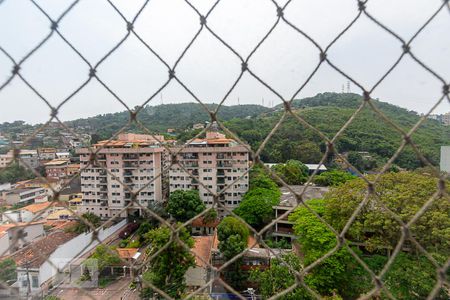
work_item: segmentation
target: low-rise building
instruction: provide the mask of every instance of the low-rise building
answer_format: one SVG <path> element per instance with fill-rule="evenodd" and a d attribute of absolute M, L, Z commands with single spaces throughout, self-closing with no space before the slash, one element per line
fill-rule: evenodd
<path fill-rule="evenodd" d="M 51 286 L 56 286 L 64 282 L 67 278 L 66 272 L 70 272 L 70 264 L 75 260 L 92 251 L 99 243 L 96 239 L 92 239 L 92 232 L 78 235 L 74 233 L 61 230 L 56 230 L 47 236 L 38 240 L 14 253 L 11 257 L 16 263 L 17 282 L 12 286 L 18 288 L 21 296 L 35 297 L 39 299 L 46 295 Z M 109 241 L 127 224 L 127 220 L 124 220 L 119 223 L 105 229 L 99 229 L 97 236 L 100 241 Z M 57 270 L 56 267 L 62 269 L 62 273 Z"/>
<path fill-rule="evenodd" d="M 441 120 L 442 118 L 442 123 L 446 126 L 450 126 L 450 112 L 446 112 L 448 113 L 443 114 Z"/>
<path fill-rule="evenodd" d="M 56 158 L 56 149 L 54 148 L 38 148 L 38 153 L 40 161 L 41 160 L 48 161 L 52 160 Z"/>
<path fill-rule="evenodd" d="M 52 191 L 58 191 L 61 189 L 62 185 L 63 182 L 61 180 L 54 178 L 50 178 L 48 177 L 44 179 L 44 178 L 39 177 L 33 179 L 17 182 L 15 187 L 18 188 L 44 188 L 46 192 L 46 196 L 53 197 L 54 192 Z"/>
<path fill-rule="evenodd" d="M 214 235 L 215 230 L 220 222 L 219 219 L 213 220 L 215 221 L 205 222 L 204 217 L 200 217 L 192 221 L 191 226 L 191 231 L 193 236 L 199 236 Z"/>
<path fill-rule="evenodd" d="M 67 177 L 68 167 L 70 160 L 66 158 L 62 158 L 64 159 L 55 159 L 48 162 L 44 164 L 46 173 L 46 176 L 49 178 L 58 179 L 62 179 Z"/>
<path fill-rule="evenodd" d="M 0 225 L 0 257 L 13 253 L 32 242 L 38 238 L 44 236 L 45 232 L 43 226 L 44 222 L 34 222 L 29 224 L 25 223 L 21 223 L 15 224 L 13 223 Z"/>
<path fill-rule="evenodd" d="M 56 155 L 56 159 L 70 159 L 70 153 L 68 152 L 57 152 Z"/>
<path fill-rule="evenodd" d="M 203 129 L 205 128 L 205 124 L 201 123 L 197 123 L 195 124 L 191 127 L 195 130 L 199 129 Z"/>
<path fill-rule="evenodd" d="M 276 219 L 286 214 L 288 214 L 281 219 L 276 221 L 273 227 L 272 236 L 277 240 L 282 239 L 286 239 L 290 241 L 294 240 L 296 237 L 293 230 L 293 223 L 288 218 L 293 208 L 298 206 L 297 200 L 294 194 L 290 190 L 283 186 L 280 190 L 282 194 L 279 204 L 273 207 L 275 218 Z M 322 198 L 324 194 L 328 191 L 327 187 L 308 186 L 304 194 L 303 195 L 303 199 L 306 201 L 312 199 L 317 199 Z M 294 192 L 299 194 L 302 193 L 306 186 L 289 186 Z"/>
<path fill-rule="evenodd" d="M 0 169 L 3 168 L 7 167 L 12 161 L 13 160 L 13 156 L 12 152 L 9 152 L 5 154 L 0 154 Z"/>
<path fill-rule="evenodd" d="M 20 149 L 18 155 L 19 161 L 19 164 L 27 168 L 31 168 L 35 169 L 39 167 L 40 166 L 38 154 L 37 150 L 32 150 Z M 0 168 L 5 167 L 9 164 L 11 163 L 14 158 L 14 153 L 11 149 L 7 154 L 0 155 Z"/>
<path fill-rule="evenodd" d="M 18 188 L 20 189 L 15 189 L 4 191 L 3 190 L 2 196 L 3 200 L 9 205 L 19 204 L 30 204 L 35 202 L 37 198 L 43 198 L 40 196 L 46 196 L 46 192 L 45 189 L 41 188 L 21 188 L 23 189 Z"/>

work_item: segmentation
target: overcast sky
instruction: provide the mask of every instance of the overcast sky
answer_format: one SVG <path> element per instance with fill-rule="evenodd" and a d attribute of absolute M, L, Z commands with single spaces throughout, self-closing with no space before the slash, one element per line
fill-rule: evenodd
<path fill-rule="evenodd" d="M 309 41 L 282 22 L 249 61 L 249 67 L 285 98 L 289 100 L 318 63 L 320 53 Z M 329 50 L 328 58 L 367 88 L 371 87 L 401 55 L 400 43 L 364 16 Z M 168 76 L 167 68 L 134 37 L 130 38 L 98 68 L 97 75 L 131 107 L 142 103 L 164 83 Z M 219 103 L 239 74 L 241 66 L 237 57 L 205 29 L 176 68 L 176 75 L 203 101 Z M 21 74 L 45 97 L 55 106 L 87 80 L 88 66 L 55 34 L 21 67 Z M 151 0 L 136 22 L 134 30 L 168 63 L 172 65 L 200 27 L 199 18 L 183 0 Z M 60 32 L 94 65 L 126 34 L 126 24 L 105 0 L 81 0 L 59 25 Z M 245 58 L 276 21 L 276 10 L 271 0 L 222 0 L 208 18 L 208 25 Z M 442 84 L 407 56 L 394 71 L 373 93 L 374 97 L 421 113 L 429 110 L 441 95 Z M 285 12 L 286 18 L 310 35 L 324 48 L 358 13 L 356 0 L 292 0 Z M 5 0 L 0 5 L 0 45 L 18 61 L 49 33 L 49 21 L 29 0 Z M 368 2 L 368 11 L 405 39 L 409 39 L 441 4 L 441 0 L 373 0 Z M 444 8 L 410 46 L 415 55 L 448 81 L 450 80 L 450 10 Z M 46 121 L 49 117 L 49 109 L 17 76 L 0 94 L 0 122 L 22 120 L 33 123 Z M 60 117 L 65 120 L 124 110 L 123 106 L 110 95 L 97 81 L 93 81 L 61 108 Z M 267 105 L 280 103 L 279 98 L 249 75 L 245 75 L 224 104 L 228 105 L 250 103 Z M 324 63 L 313 79 L 296 98 L 301 98 L 329 91 L 340 92 L 347 80 Z M 192 102 L 193 98 L 174 81 L 149 104 Z M 52 18 L 56 18 L 73 1 L 53 0 L 38 1 Z M 144 1 L 113 1 L 129 20 L 134 16 Z M 0 52 L 0 85 L 9 77 L 13 64 Z M 206 12 L 214 1 L 206 0 L 190 0 L 202 12 Z M 434 111 L 440 113 L 450 111 L 450 104 L 444 103 Z M 351 85 L 351 92 L 362 93 L 356 86 Z"/>

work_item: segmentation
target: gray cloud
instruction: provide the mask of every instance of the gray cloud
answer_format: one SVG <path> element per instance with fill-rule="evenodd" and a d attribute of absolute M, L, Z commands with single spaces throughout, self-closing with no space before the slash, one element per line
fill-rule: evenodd
<path fill-rule="evenodd" d="M 250 68 L 286 99 L 290 99 L 319 62 L 319 53 L 312 43 L 288 26 L 281 22 L 249 61 Z M 331 47 L 327 57 L 366 88 L 372 87 L 401 55 L 401 44 L 363 15 L 348 32 Z M 168 75 L 166 67 L 136 39 L 133 35 L 98 68 L 97 75 L 131 107 L 142 103 L 166 81 Z M 236 79 L 241 69 L 239 59 L 208 32 L 204 30 L 176 68 L 177 75 L 202 101 L 219 103 Z M 168 64 L 172 66 L 200 27 L 198 15 L 182 0 L 151 0 L 135 24 L 135 30 Z M 97 63 L 126 33 L 126 24 L 107 2 L 102 0 L 82 0 L 60 23 L 59 28 L 64 35 L 92 64 Z M 45 97 L 55 106 L 62 101 L 87 79 L 88 67 L 58 36 L 55 35 L 22 66 L 21 73 Z M 222 0 L 210 16 L 207 24 L 245 58 L 276 21 L 275 6 L 268 0 Z M 410 58 L 406 56 L 399 65 L 374 91 L 373 96 L 397 105 L 420 112 L 427 112 L 440 97 L 442 84 Z M 356 1 L 308 1 L 292 0 L 285 12 L 286 18 L 316 40 L 322 47 L 326 47 L 336 36 L 358 13 Z M 0 6 L 0 45 L 18 61 L 49 32 L 49 21 L 27 0 L 6 0 Z M 409 39 L 436 10 L 442 4 L 441 0 L 368 1 L 368 11 L 405 39 Z M 415 40 L 411 47 L 415 55 L 448 81 L 450 77 L 450 12 L 445 8 Z M 49 118 L 49 108 L 16 77 L 0 94 L 0 122 L 21 119 L 30 122 L 43 122 Z M 60 117 L 64 120 L 123 110 L 123 106 L 96 81 L 93 81 L 61 108 Z M 279 98 L 246 73 L 224 104 L 249 103 L 281 103 Z M 327 91 L 340 91 L 347 80 L 324 63 L 310 82 L 296 97 L 300 98 Z M 161 93 L 165 104 L 195 101 L 179 84 L 173 82 Z M 72 2 L 59 0 L 37 1 L 54 19 Z M 144 1 L 113 1 L 130 20 Z M 2 82 L 9 77 L 12 66 L 8 59 L 0 53 L 0 78 Z M 204 0 L 191 0 L 193 4 L 204 14 L 214 2 Z M 434 111 L 442 113 L 450 110 L 449 103 L 443 103 Z M 149 104 L 154 105 L 161 102 L 160 94 Z M 350 85 L 353 92 L 362 92 L 354 85 Z"/>

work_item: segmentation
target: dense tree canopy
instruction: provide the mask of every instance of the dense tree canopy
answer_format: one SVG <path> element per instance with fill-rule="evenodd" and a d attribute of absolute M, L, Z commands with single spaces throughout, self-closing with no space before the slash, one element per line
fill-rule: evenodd
<path fill-rule="evenodd" d="M 335 170 L 331 170 L 322 173 L 314 177 L 314 183 L 320 186 L 337 186 L 342 184 L 350 180 L 357 178 L 357 177 L 345 171 Z"/>
<path fill-rule="evenodd" d="M 98 228 L 101 224 L 101 218 L 95 214 L 91 213 L 92 212 L 88 212 L 81 215 L 82 219 L 87 221 L 96 228 Z M 83 233 L 91 231 L 91 229 L 89 225 L 85 222 L 81 220 L 79 220 L 79 221 L 67 230 L 78 233 Z"/>
<path fill-rule="evenodd" d="M 381 180 L 376 186 L 376 197 L 370 197 L 370 202 L 366 205 L 358 216 L 348 232 L 348 236 L 354 241 L 366 243 L 369 250 L 375 250 L 381 248 L 393 249 L 400 236 L 400 226 L 389 213 L 380 206 L 380 202 L 399 216 L 404 222 L 408 222 L 419 209 L 437 190 L 437 179 L 430 176 L 426 176 L 411 172 L 400 172 L 396 173 L 389 173 L 382 175 Z M 450 203 L 445 198 L 435 199 L 435 201 L 419 219 L 410 231 L 422 245 L 432 252 L 450 252 L 450 246 Z M 324 200 L 326 204 L 326 217 L 334 228 L 341 231 L 347 220 L 365 196 L 366 184 L 362 179 L 356 179 L 347 182 L 325 195 Z"/>
<path fill-rule="evenodd" d="M 274 165 L 272 168 L 279 177 L 286 183 L 290 185 L 300 185 L 304 183 L 308 180 L 308 168 L 304 164 L 299 161 L 295 160 L 288 160 L 287 163 Z"/>
<path fill-rule="evenodd" d="M 247 240 L 249 235 L 249 231 L 245 224 L 244 224 L 239 220 L 231 216 L 227 216 L 220 223 L 217 230 L 219 242 L 219 249 L 221 254 L 225 260 L 229 260 L 245 250 L 247 246 Z M 227 282 L 233 287 L 239 289 L 243 288 L 243 285 L 245 276 L 240 267 L 242 260 L 241 257 L 225 269 L 224 275 Z"/>
<path fill-rule="evenodd" d="M 172 241 L 166 249 L 154 257 L 150 263 L 149 268 L 143 275 L 144 280 L 148 281 L 165 292 L 170 296 L 176 299 L 180 299 L 185 291 L 186 287 L 185 282 L 185 272 L 191 267 L 195 266 L 195 258 L 189 251 L 176 241 Z M 144 235 L 151 247 L 148 255 L 154 255 L 170 241 L 171 231 L 168 227 L 160 227 L 150 231 Z M 183 242 L 191 249 L 194 244 L 194 240 L 186 229 L 182 228 L 179 232 L 179 239 Z M 144 299 L 152 299 L 153 291 L 151 288 L 147 287 L 142 290 L 141 297 Z M 145 286 L 145 281 L 143 285 Z"/>
<path fill-rule="evenodd" d="M 388 160 L 400 145 L 401 137 L 395 129 L 388 125 L 375 113 L 370 108 L 365 108 L 356 117 L 347 129 L 340 136 L 336 141 L 335 148 L 341 153 L 367 151 L 373 158 L 367 161 L 366 169 L 378 168 Z M 325 152 L 326 145 L 323 139 L 312 130 L 300 124 L 298 120 L 289 115 L 273 135 L 262 152 L 261 159 L 266 162 L 284 162 L 290 159 L 300 160 L 306 163 L 317 163 Z M 361 96 L 354 94 L 323 93 L 311 98 L 296 100 L 292 103 L 293 110 L 306 121 L 321 131 L 331 139 L 348 120 L 363 100 Z M 225 123 L 228 128 L 250 144 L 256 150 L 280 118 L 280 114 L 276 112 L 271 114 L 265 114 L 259 117 L 250 119 L 234 119 Z M 439 161 L 440 146 L 445 145 L 450 138 L 450 128 L 444 126 L 433 120 L 427 120 L 416 132 L 413 137 L 413 141 L 417 144 L 421 152 L 432 162 L 437 165 Z M 399 126 L 407 131 L 421 118 L 415 113 L 390 104 L 378 101 L 373 101 L 378 108 Z M 411 169 L 421 166 L 421 163 L 412 150 L 408 146 L 400 155 L 396 162 L 400 167 Z"/>
<path fill-rule="evenodd" d="M 247 223 L 257 229 L 261 229 L 264 225 L 271 221 L 273 214 L 273 209 L 272 207 L 278 204 L 280 200 L 280 195 L 279 191 L 275 191 L 268 189 L 260 188 L 256 188 L 247 192 L 243 197 L 238 207 L 234 211 L 237 215 L 244 219 Z"/>
<path fill-rule="evenodd" d="M 0 280 L 2 283 L 6 283 L 11 284 L 17 279 L 16 269 L 16 265 L 15 261 L 9 258 L 7 258 L 1 261 L 0 262 Z"/>
<path fill-rule="evenodd" d="M 200 198 L 197 190 L 189 190 L 185 191 L 181 190 L 178 190 L 171 193 L 167 205 L 167 212 L 179 222 L 184 222 L 194 217 L 207 208 Z"/>
<path fill-rule="evenodd" d="M 388 258 L 387 250 L 392 249 L 398 240 L 400 229 L 396 223 L 377 203 L 372 198 L 358 216 L 346 236 L 351 242 L 358 242 L 361 248 L 354 248 L 354 250 L 376 274 L 381 271 Z M 345 248 L 341 248 L 309 273 L 305 280 L 308 285 L 323 295 L 337 294 L 346 299 L 354 299 L 373 288 L 372 278 L 357 262 Z M 406 244 L 383 279 L 390 292 L 398 299 L 425 299 L 436 283 L 436 270 L 429 260 L 410 243 Z M 410 172 L 386 173 L 375 188 L 380 200 L 406 222 L 411 218 L 436 190 L 437 179 Z M 302 252 L 301 263 L 306 266 L 314 262 L 336 246 L 336 237 L 325 224 L 320 221 L 314 214 L 304 207 L 299 207 L 290 217 Z M 356 207 L 364 199 L 366 184 L 360 178 L 347 182 L 333 189 L 322 199 L 308 201 L 308 205 L 327 222 L 339 232 L 342 228 Z M 419 220 L 411 230 L 412 235 L 442 264 L 448 255 L 449 247 L 449 202 L 439 198 Z M 442 293 L 438 295 L 438 299 L 445 299 L 449 296 Z"/>
<path fill-rule="evenodd" d="M 100 272 L 104 269 L 108 267 L 120 265 L 121 261 L 122 262 L 115 250 L 109 246 L 101 244 L 96 247 L 94 252 L 89 259 L 84 262 L 88 266 L 92 266 L 90 265 L 95 264 Z"/>
<path fill-rule="evenodd" d="M 35 178 L 35 177 L 34 173 L 30 170 L 22 166 L 15 162 L 14 162 L 5 168 L 0 170 L 0 184 L 7 183 L 15 183 L 18 181 L 20 181 Z"/>

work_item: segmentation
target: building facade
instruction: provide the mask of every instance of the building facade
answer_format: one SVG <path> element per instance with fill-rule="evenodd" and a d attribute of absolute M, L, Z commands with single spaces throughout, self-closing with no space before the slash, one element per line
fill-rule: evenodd
<path fill-rule="evenodd" d="M 23 223 L 15 224 L 8 224 L 0 225 L 0 256 L 10 254 L 27 245 L 38 238 L 45 235 L 44 231 L 43 222 L 35 222 L 27 224 Z"/>
<path fill-rule="evenodd" d="M 46 196 L 46 192 L 44 188 L 24 188 L 22 189 L 15 189 L 4 191 L 2 197 L 6 203 L 6 204 L 10 205 L 19 204 L 17 203 L 29 204 L 34 203 L 39 199 Z M 38 202 L 41 201 L 40 199 Z"/>
<path fill-rule="evenodd" d="M 90 164 L 91 153 L 88 148 L 82 148 L 76 151 L 80 156 L 80 167 L 84 168 L 81 173 L 82 204 L 80 208 L 81 213 L 90 212 L 104 218 L 117 216 L 125 217 L 131 214 L 138 215 L 142 213 L 142 209 L 135 204 L 125 210 L 123 209 L 131 203 L 132 197 L 131 191 L 134 193 L 139 192 L 135 197 L 139 204 L 146 207 L 154 202 L 163 202 L 163 190 L 162 185 L 164 174 L 162 173 L 165 153 L 161 144 L 164 140 L 164 136 L 155 136 L 136 134 L 120 134 L 116 140 L 110 141 L 102 141 L 94 145 L 93 149 L 97 152 L 95 165 Z M 125 188 L 123 184 L 127 185 L 129 189 Z"/>
<path fill-rule="evenodd" d="M 206 139 L 197 139 L 193 140 L 183 148 L 174 149 L 174 152 L 179 151 L 177 157 L 177 163 L 171 165 L 169 172 L 169 188 L 170 192 L 178 190 L 198 190 L 200 197 L 207 206 L 213 205 L 213 194 L 225 190 L 219 197 L 219 201 L 228 208 L 232 209 L 238 206 L 242 197 L 248 189 L 249 185 L 249 178 L 248 174 L 249 166 L 249 152 L 247 148 L 217 132 L 206 132 Z M 225 212 L 219 210 L 219 214 L 224 215 Z"/>

